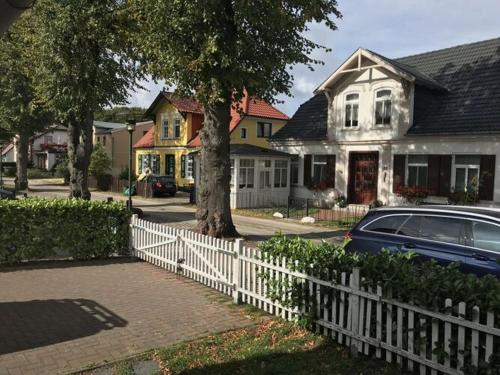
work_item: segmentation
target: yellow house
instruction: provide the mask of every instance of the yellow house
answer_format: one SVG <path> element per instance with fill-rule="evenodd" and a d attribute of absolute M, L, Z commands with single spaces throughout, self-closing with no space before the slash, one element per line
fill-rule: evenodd
<path fill-rule="evenodd" d="M 134 146 L 136 153 L 136 170 L 138 175 L 146 168 L 150 168 L 154 174 L 171 176 L 175 177 L 177 185 L 181 187 L 186 187 L 193 184 L 194 160 L 191 153 L 201 148 L 201 141 L 198 134 L 203 125 L 203 107 L 192 98 L 178 98 L 172 92 L 161 91 L 144 115 L 153 118 L 154 125 Z M 231 112 L 230 135 L 231 144 L 249 144 L 269 149 L 269 138 L 276 132 L 283 127 L 289 117 L 264 101 L 246 97 L 242 99 L 241 113 L 235 110 Z"/>

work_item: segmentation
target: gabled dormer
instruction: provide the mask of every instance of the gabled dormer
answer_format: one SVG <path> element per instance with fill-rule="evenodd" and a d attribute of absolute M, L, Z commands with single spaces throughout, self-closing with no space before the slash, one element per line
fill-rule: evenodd
<path fill-rule="evenodd" d="M 416 85 L 425 87 L 430 90 L 443 91 L 447 89 L 433 79 L 405 64 L 392 60 L 366 49 L 359 48 L 315 90 L 316 94 L 325 94 L 328 101 L 328 111 L 327 134 L 328 139 L 334 141 L 357 141 L 390 140 L 403 137 L 411 126 L 413 121 L 414 94 Z"/>
<path fill-rule="evenodd" d="M 153 102 L 144 115 L 152 118 L 155 124 L 154 139 L 154 146 L 186 146 L 192 139 L 196 137 L 202 126 L 203 120 L 203 108 L 198 102 L 191 98 L 182 98 L 176 97 L 172 92 L 162 91 Z"/>

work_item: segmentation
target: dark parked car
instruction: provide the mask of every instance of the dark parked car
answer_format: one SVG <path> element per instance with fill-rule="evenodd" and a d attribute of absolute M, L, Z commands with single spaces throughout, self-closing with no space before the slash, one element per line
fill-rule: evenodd
<path fill-rule="evenodd" d="M 151 182 L 153 196 L 159 196 L 168 194 L 173 197 L 177 191 L 177 187 L 175 183 L 175 178 L 168 176 L 150 176 L 150 184 Z"/>
<path fill-rule="evenodd" d="M 421 206 L 417 207 L 383 208 L 372 210 L 346 235 L 352 239 L 347 246 L 348 250 L 363 252 L 378 252 L 384 248 L 392 251 L 401 252 L 412 251 L 418 254 L 420 259 L 434 259 L 444 265 L 454 262 L 460 262 L 462 271 L 479 275 L 492 274 L 500 278 L 500 210 L 491 208 L 451 206 Z"/>
<path fill-rule="evenodd" d="M 7 190 L 3 189 L 0 188 L 0 199 L 15 199 L 16 197 L 16 195 L 14 191 Z"/>

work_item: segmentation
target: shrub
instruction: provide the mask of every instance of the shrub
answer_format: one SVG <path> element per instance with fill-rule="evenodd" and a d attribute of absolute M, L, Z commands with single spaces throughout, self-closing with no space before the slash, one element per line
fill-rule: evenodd
<path fill-rule="evenodd" d="M 101 144 L 95 144 L 91 157 L 91 161 L 89 167 L 89 174 L 96 177 L 102 176 L 108 174 L 111 168 L 111 160 L 104 148 Z"/>
<path fill-rule="evenodd" d="M 124 255 L 128 253 L 129 228 L 129 212 L 122 203 L 114 202 L 89 201 L 77 199 L 51 199 L 31 198 L 20 200 L 0 200 L 0 220 L 2 227 L 0 234 L 0 262 L 14 263 L 22 260 L 43 259 L 59 256 L 71 257 L 77 259 L 107 258 L 113 255 Z"/>
<path fill-rule="evenodd" d="M 341 195 L 335 199 L 335 204 L 340 208 L 346 208 L 348 206 L 348 202 L 346 197 L 343 195 Z"/>
<path fill-rule="evenodd" d="M 128 180 L 129 174 L 129 169 L 128 167 L 124 167 L 126 168 L 122 169 L 118 177 L 121 180 Z M 132 179 L 134 179 L 134 177 L 132 174 Z"/>
<path fill-rule="evenodd" d="M 318 244 L 299 238 L 288 238 L 283 235 L 277 235 L 259 246 L 265 259 L 286 257 L 289 269 L 318 277 L 338 284 L 341 271 L 350 273 L 353 267 L 359 267 L 361 275 L 365 280 L 365 285 L 375 287 L 380 284 L 385 290 L 391 289 L 395 299 L 429 309 L 444 312 L 444 300 L 449 297 L 455 302 L 464 301 L 470 309 L 475 304 L 483 311 L 500 311 L 500 280 L 491 275 L 481 277 L 471 274 L 466 274 L 459 271 L 459 264 L 453 263 L 446 267 L 439 265 L 434 261 L 418 261 L 417 255 L 410 252 L 404 253 L 384 251 L 378 254 L 347 252 L 344 244 L 340 245 L 325 242 Z M 291 284 L 288 280 L 274 280 L 270 273 L 259 275 L 268 281 L 269 298 L 283 301 L 290 306 L 300 306 L 308 301 L 307 284 L 296 278 Z"/>
<path fill-rule="evenodd" d="M 60 159 L 54 167 L 55 171 L 55 175 L 60 178 L 63 178 L 65 183 L 69 183 L 70 175 L 69 169 L 68 166 L 68 159 L 69 158 L 65 157 L 61 159 Z"/>
<path fill-rule="evenodd" d="M 53 176 L 52 172 L 36 168 L 31 169 L 31 168 L 27 170 L 27 173 L 28 179 L 37 179 L 50 178 Z"/>
<path fill-rule="evenodd" d="M 408 187 L 402 186 L 397 188 L 396 193 L 399 196 L 405 198 L 407 202 L 413 204 L 418 205 L 422 203 L 429 195 L 429 191 L 427 189 L 415 187 Z"/>

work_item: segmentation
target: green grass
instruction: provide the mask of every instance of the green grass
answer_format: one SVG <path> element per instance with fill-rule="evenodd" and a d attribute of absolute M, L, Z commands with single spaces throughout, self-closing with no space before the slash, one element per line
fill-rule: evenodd
<path fill-rule="evenodd" d="M 279 375 L 292 374 L 358 374 L 391 375 L 401 374 L 400 370 L 383 362 L 364 358 L 351 359 L 346 348 L 336 345 L 325 337 L 316 335 L 303 329 L 296 324 L 278 319 L 263 319 L 256 327 L 236 330 L 169 347 L 161 350 L 156 353 L 155 357 L 168 374 L 198 375 L 233 374 Z"/>

